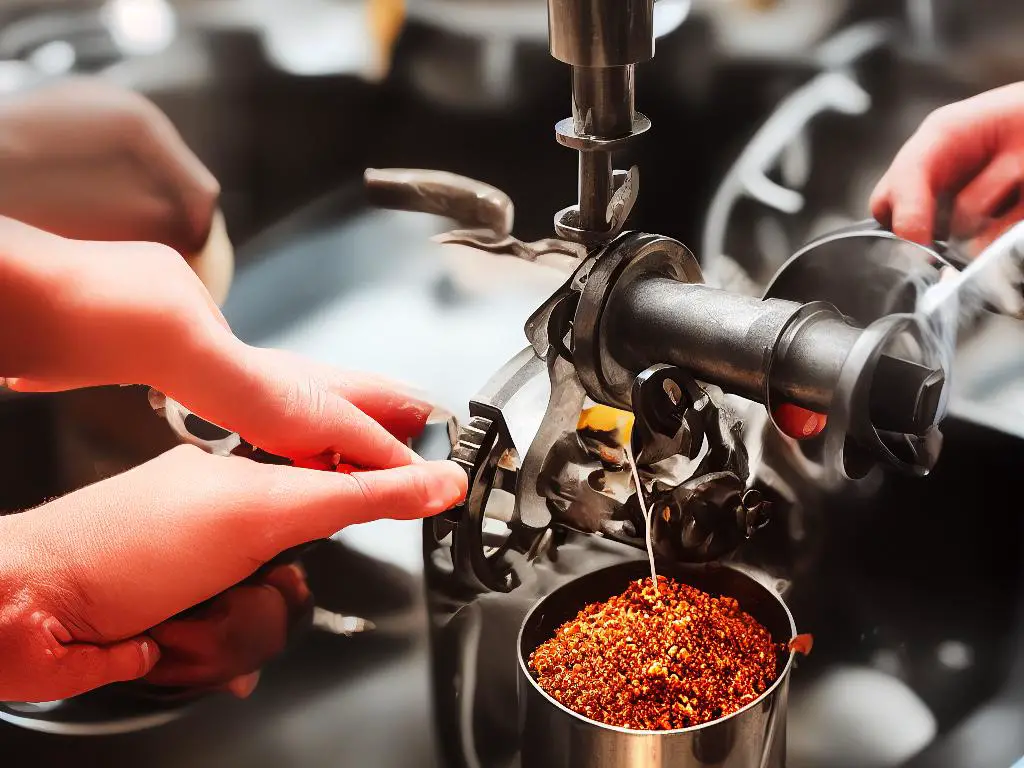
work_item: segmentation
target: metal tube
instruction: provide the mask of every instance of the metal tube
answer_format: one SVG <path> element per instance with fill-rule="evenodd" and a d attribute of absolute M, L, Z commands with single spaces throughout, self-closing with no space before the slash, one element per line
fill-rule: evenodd
<path fill-rule="evenodd" d="M 579 170 L 578 193 L 581 229 L 599 232 L 608 228 L 608 208 L 612 194 L 612 185 L 613 171 L 611 154 L 606 152 L 579 152 Z"/>
<path fill-rule="evenodd" d="M 746 398 L 759 401 L 764 400 L 767 353 L 772 348 L 799 305 L 781 300 L 764 300 L 664 278 L 652 277 L 623 287 L 608 308 L 615 320 L 605 327 L 614 329 L 608 348 L 621 364 L 638 372 L 656 363 L 668 363 L 688 369 L 700 378 Z M 800 337 L 794 338 L 787 353 L 775 362 L 772 372 L 772 388 L 779 396 L 813 410 L 827 411 L 843 363 L 861 331 L 843 322 L 838 313 L 830 318 L 809 322 Z"/>
<path fill-rule="evenodd" d="M 676 365 L 691 371 L 697 378 L 751 400 L 764 403 L 767 391 L 778 403 L 789 402 L 820 413 L 829 412 L 842 369 L 862 330 L 848 323 L 837 311 L 826 309 L 811 312 L 794 321 L 804 305 L 778 299 L 764 300 L 652 275 L 621 287 L 609 298 L 605 327 L 609 352 L 619 364 L 637 374 L 658 362 Z M 941 373 L 905 360 L 884 355 L 874 373 L 870 393 L 871 421 L 877 429 L 920 435 L 933 424 L 943 380 Z"/>
<path fill-rule="evenodd" d="M 548 0 L 549 44 L 551 55 L 566 64 L 587 67 L 614 67 L 637 63 L 651 59 L 654 54 L 653 0 Z"/>
<path fill-rule="evenodd" d="M 634 116 L 634 67 L 630 65 L 606 68 L 572 67 L 573 117 L 575 130 L 578 134 L 605 138 L 617 138 L 631 133 Z M 580 225 L 583 229 L 600 232 L 608 228 L 608 207 L 613 191 L 613 170 L 611 153 L 602 151 L 580 152 L 579 163 L 579 195 Z"/>
<path fill-rule="evenodd" d="M 606 138 L 616 138 L 631 134 L 635 112 L 634 95 L 634 65 L 606 68 L 572 67 L 572 111 L 575 129 L 578 134 Z"/>

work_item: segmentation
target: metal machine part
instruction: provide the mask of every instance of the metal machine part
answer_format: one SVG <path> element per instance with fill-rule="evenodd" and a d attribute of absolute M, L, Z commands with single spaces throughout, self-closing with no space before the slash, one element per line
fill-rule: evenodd
<path fill-rule="evenodd" d="M 529 346 L 497 373 L 470 404 L 470 422 L 452 433 L 452 458 L 466 469 L 470 482 L 467 501 L 433 524 L 433 545 L 448 550 L 453 582 L 471 593 L 510 591 L 520 583 L 512 562 L 544 553 L 567 531 L 586 532 L 645 549 L 649 527 L 653 552 L 675 561 L 711 561 L 728 555 L 767 521 L 768 502 L 752 485 L 740 421 L 713 389 L 774 408 L 784 402 L 830 416 L 826 439 L 834 477 L 861 477 L 879 460 L 921 475 L 936 461 L 946 375 L 916 317 L 883 318 L 865 330 L 827 303 L 758 299 L 704 287 L 700 265 L 686 246 L 663 236 L 621 231 L 638 193 L 638 171 L 613 171 L 612 154 L 651 126 L 634 107 L 634 66 L 654 56 L 653 0 L 548 0 L 550 53 L 571 67 L 573 116 L 556 125 L 556 140 L 580 153 L 578 204 L 556 214 L 554 238 L 527 245 L 512 238 L 513 210 L 507 195 L 478 182 L 434 171 L 368 170 L 365 179 L 371 201 L 407 210 L 429 212 L 455 219 L 460 228 L 439 239 L 534 261 L 558 255 L 568 279 L 525 324 Z M 580 415 L 588 401 L 634 412 L 636 425 L 626 440 L 638 466 L 628 466 L 626 446 L 579 429 Z M 508 424 L 509 405 L 537 380 L 547 384 L 548 398 L 540 425 L 529 446 L 516 445 Z"/>
<path fill-rule="evenodd" d="M 794 657 L 793 651 L 779 652 L 779 678 L 762 696 L 727 718 L 696 727 L 652 733 L 609 726 L 578 715 L 562 706 L 539 687 L 527 665 L 532 650 L 552 636 L 561 624 L 575 616 L 580 606 L 603 600 L 621 591 L 629 580 L 642 577 L 647 566 L 644 561 L 632 561 L 592 571 L 556 589 L 533 607 L 524 620 L 518 638 L 518 680 L 523 726 L 522 765 L 541 768 L 569 766 L 601 766 L 605 768 L 699 768 L 704 765 L 719 768 L 784 768 L 789 679 Z M 794 620 L 780 597 L 737 568 L 675 565 L 667 573 L 708 592 L 733 596 L 783 644 L 797 635 Z"/>
<path fill-rule="evenodd" d="M 752 487 L 740 420 L 714 391 L 718 389 L 773 408 L 784 401 L 831 415 L 829 431 L 837 476 L 857 477 L 878 460 L 918 473 L 928 472 L 936 457 L 936 424 L 941 417 L 946 374 L 934 355 L 924 354 L 926 334 L 911 316 L 863 329 L 830 304 L 776 299 L 764 301 L 703 286 L 697 259 L 681 243 L 662 236 L 627 232 L 588 250 L 558 239 L 493 248 L 490 243 L 512 243 L 511 203 L 478 182 L 432 171 L 372 170 L 365 176 L 372 200 L 389 200 L 403 209 L 445 213 L 461 227 L 442 241 L 481 244 L 481 250 L 535 260 L 557 252 L 571 276 L 525 324 L 529 346 L 497 373 L 470 404 L 470 422 L 454 432 L 452 458 L 466 468 L 471 487 L 466 503 L 435 523 L 434 539 L 451 548 L 452 576 L 470 591 L 509 591 L 519 582 L 511 563 L 516 557 L 534 558 L 557 541 L 558 529 L 596 534 L 640 548 L 646 547 L 644 511 L 653 510 L 653 550 L 671 561 L 707 561 L 726 557 L 767 522 L 769 503 Z M 636 420 L 629 441 L 645 488 L 638 495 L 622 445 L 599 444 L 577 426 L 587 401 L 632 411 Z M 515 445 L 506 415 L 512 401 L 537 380 L 545 380 L 550 394 L 538 432 L 529 446 Z M 917 344 L 893 346 L 893 338 L 917 334 Z M 901 451 L 878 438 L 892 434 Z M 493 522 L 505 527 L 500 535 L 489 530 Z M 495 502 L 502 493 L 513 498 L 509 504 Z"/>
<path fill-rule="evenodd" d="M 572 81 L 572 116 L 556 124 L 556 139 L 563 145 L 579 152 L 579 199 L 577 204 L 562 210 L 555 216 L 555 231 L 561 238 L 590 245 L 609 240 L 621 231 L 636 199 L 638 181 L 636 167 L 626 172 L 613 170 L 612 153 L 624 147 L 650 128 L 650 121 L 634 109 L 635 65 L 651 59 L 654 54 L 654 0 L 627 0 L 617 3 L 594 3 L 587 0 L 548 0 L 548 12 L 550 52 L 555 59 L 570 65 Z"/>

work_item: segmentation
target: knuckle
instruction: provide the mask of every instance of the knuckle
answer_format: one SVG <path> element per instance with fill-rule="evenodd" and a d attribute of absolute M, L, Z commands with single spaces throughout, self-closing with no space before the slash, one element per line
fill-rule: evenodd
<path fill-rule="evenodd" d="M 164 454 L 166 461 L 171 464 L 175 470 L 190 473 L 203 470 L 213 457 L 197 446 L 190 444 L 182 444 L 172 448 Z"/>
<path fill-rule="evenodd" d="M 925 119 L 922 123 L 922 128 L 930 130 L 942 129 L 957 119 L 957 104 L 949 104 L 940 107 L 932 111 Z"/>
<path fill-rule="evenodd" d="M 122 129 L 127 135 L 136 152 L 145 151 L 145 147 L 151 142 L 156 134 L 156 125 L 164 116 L 157 106 L 142 94 L 130 90 L 116 94 L 116 115 Z"/>
<path fill-rule="evenodd" d="M 1007 165 L 1007 169 L 1011 179 L 1018 182 L 1024 179 L 1024 153 L 1016 152 L 1008 156 L 1006 161 Z"/>
<path fill-rule="evenodd" d="M 322 420 L 327 416 L 329 399 L 326 391 L 310 378 L 306 377 L 299 377 L 288 384 L 284 390 L 282 406 L 282 412 L 286 419 L 308 419 L 318 421 Z"/>
<path fill-rule="evenodd" d="M 350 482 L 355 490 L 355 494 L 357 498 L 357 502 L 362 509 L 368 510 L 373 510 L 380 506 L 382 500 L 379 492 L 373 483 L 368 481 L 366 477 L 359 474 L 353 474 L 348 476 Z"/>
<path fill-rule="evenodd" d="M 146 259 L 147 265 L 152 269 L 157 269 L 169 276 L 177 274 L 181 275 L 185 274 L 185 263 L 180 253 L 170 246 L 153 242 L 139 243 L 139 257 Z"/>
<path fill-rule="evenodd" d="M 207 172 L 203 174 L 197 179 L 198 197 L 203 206 L 208 212 L 209 218 L 213 218 L 214 212 L 222 191 L 220 183 L 212 173 Z"/>
<path fill-rule="evenodd" d="M 432 505 L 434 498 L 434 494 L 432 486 L 425 475 L 421 473 L 417 473 L 410 478 L 408 482 L 409 499 L 416 509 L 422 509 Z"/>

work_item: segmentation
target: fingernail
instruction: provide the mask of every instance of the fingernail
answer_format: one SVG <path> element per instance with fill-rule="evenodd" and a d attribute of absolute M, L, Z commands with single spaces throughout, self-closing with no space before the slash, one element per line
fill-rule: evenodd
<path fill-rule="evenodd" d="M 302 602 L 307 601 L 311 594 L 307 584 L 305 574 L 302 568 L 294 564 L 287 566 L 289 572 L 294 580 L 294 585 L 298 599 Z"/>
<path fill-rule="evenodd" d="M 68 652 L 67 644 L 72 642 L 72 635 L 55 616 L 37 610 L 29 619 L 40 628 L 47 647 L 47 654 L 58 659 L 63 658 Z"/>
<path fill-rule="evenodd" d="M 248 698 L 257 687 L 260 677 L 259 671 L 250 674 L 234 678 L 227 686 L 229 691 L 238 698 L 243 699 Z"/>
<path fill-rule="evenodd" d="M 141 662 L 139 676 L 145 675 L 156 663 L 159 659 L 159 650 L 155 643 L 148 639 L 144 639 L 139 642 L 139 647 Z"/>
<path fill-rule="evenodd" d="M 445 511 L 464 499 L 467 491 L 468 478 L 465 472 L 459 465 L 449 461 L 430 462 L 433 473 L 432 479 L 434 498 L 430 506 L 436 514 Z"/>

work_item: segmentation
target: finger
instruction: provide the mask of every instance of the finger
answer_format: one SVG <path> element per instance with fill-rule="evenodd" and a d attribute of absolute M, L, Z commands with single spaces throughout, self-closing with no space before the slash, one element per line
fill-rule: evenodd
<path fill-rule="evenodd" d="M 466 472 L 454 462 L 445 461 L 420 463 L 397 468 L 345 475 L 284 467 L 274 467 L 280 476 L 264 506 L 263 531 L 273 544 L 268 559 L 277 553 L 311 540 L 326 538 L 345 527 L 381 518 L 414 519 L 439 514 L 464 499 L 467 488 Z M 302 514 L 282 515 L 274 513 L 273 507 L 280 502 L 272 498 L 279 494 L 286 498 L 296 498 L 295 494 L 301 494 Z"/>
<path fill-rule="evenodd" d="M 880 217 L 890 219 L 892 231 L 901 237 L 924 244 L 930 244 L 935 238 L 935 215 L 937 200 L 948 197 L 983 166 L 993 151 L 993 132 L 986 122 L 972 118 L 972 103 L 968 100 L 933 112 L 903 146 L 894 159 L 872 201 Z"/>
<path fill-rule="evenodd" d="M 936 199 L 932 188 L 920 172 L 902 180 L 894 195 L 891 210 L 891 229 L 897 236 L 920 244 L 927 245 L 933 242 L 936 210 Z"/>
<path fill-rule="evenodd" d="M 419 437 L 434 414 L 441 411 L 427 399 L 406 386 L 382 377 L 346 373 L 340 376 L 334 387 L 336 391 L 377 422 L 400 441 L 405 442 Z"/>
<path fill-rule="evenodd" d="M 273 587 L 281 594 L 288 608 L 290 622 L 296 621 L 310 607 L 312 596 L 303 569 L 297 564 L 288 564 L 274 569 L 262 577 L 261 582 Z"/>
<path fill-rule="evenodd" d="M 256 671 L 247 675 L 240 676 L 227 683 L 226 690 L 239 699 L 246 699 L 253 693 L 257 686 L 260 678 L 260 672 Z"/>
<path fill-rule="evenodd" d="M 323 381 L 330 390 L 343 397 L 376 421 L 400 441 L 406 442 L 419 436 L 430 421 L 448 417 L 445 409 L 437 405 L 431 397 L 417 387 L 382 376 L 365 372 L 342 371 L 318 364 L 284 351 L 267 349 L 261 352 L 296 371 L 308 371 L 311 376 Z"/>
<path fill-rule="evenodd" d="M 985 222 L 979 234 L 967 243 L 964 250 L 971 258 L 975 258 L 1014 225 L 1024 220 L 1024 201 L 1020 201 L 1011 210 Z"/>
<path fill-rule="evenodd" d="M 2 518 L 7 536 L 27 543 L 23 574 L 42 594 L 50 594 L 53 605 L 64 605 L 78 630 L 76 640 L 94 642 L 107 637 L 132 637 L 248 578 L 261 565 L 291 547 L 329 537 L 347 526 L 381 518 L 419 518 L 439 513 L 464 499 L 468 479 L 463 469 L 451 462 L 425 462 L 392 469 L 350 475 L 261 464 L 242 458 L 212 456 L 192 446 L 179 446 L 154 460 L 53 501 L 30 514 Z M 69 583 L 81 597 L 81 606 L 64 598 Z M 161 588 L 155 597 L 152 584 L 159 582 Z M 45 557 L 31 555 L 39 550 L 48 553 Z"/>
<path fill-rule="evenodd" d="M 871 194 L 869 205 L 873 217 L 882 227 L 891 228 L 892 208 L 887 174 L 878 183 Z"/>
<path fill-rule="evenodd" d="M 269 369 L 288 370 L 306 375 L 312 380 L 322 382 L 324 387 L 343 398 L 377 422 L 398 439 L 404 442 L 419 436 L 432 414 L 440 411 L 425 394 L 408 384 L 375 374 L 364 372 L 342 371 L 309 360 L 283 350 L 255 349 L 251 354 Z"/>
<path fill-rule="evenodd" d="M 159 178 L 180 205 L 182 216 L 186 223 L 182 241 L 174 244 L 185 252 L 194 253 L 202 249 L 210 235 L 221 188 L 214 177 L 187 145 L 173 124 L 162 111 L 148 102 L 140 111 L 141 121 L 135 144 L 135 151 L 140 161 L 160 174 Z"/>
<path fill-rule="evenodd" d="M 304 364 L 300 359 L 247 346 L 232 336 L 213 336 L 198 351 L 199 357 L 188 372 L 183 371 L 162 389 L 202 418 L 237 433 L 264 450 L 291 458 L 303 458 L 324 453 L 338 453 L 348 463 L 367 468 L 393 468 L 419 460 L 414 452 L 379 423 L 340 394 L 327 368 Z M 407 423 L 426 419 L 425 407 L 413 405 L 402 419 Z"/>
<path fill-rule="evenodd" d="M 233 587 L 216 598 L 193 617 L 168 621 L 150 630 L 149 634 L 161 647 L 161 660 L 145 679 L 156 685 L 190 687 L 221 686 L 240 676 L 247 675 L 257 670 L 284 650 L 289 624 L 288 607 L 282 594 L 269 585 Z"/>
<path fill-rule="evenodd" d="M 1013 154 L 1005 154 L 998 157 L 976 176 L 958 195 L 955 202 L 952 234 L 961 238 L 970 238 L 976 235 L 988 224 L 994 221 L 1011 196 L 1018 194 L 1024 175 L 1021 158 Z"/>
<path fill-rule="evenodd" d="M 75 695 L 114 683 L 139 679 L 148 674 L 159 661 L 160 653 L 155 643 L 147 638 L 135 638 L 109 645 L 75 644 L 66 646 L 66 653 L 57 662 L 57 677 L 68 690 L 67 695 Z"/>

